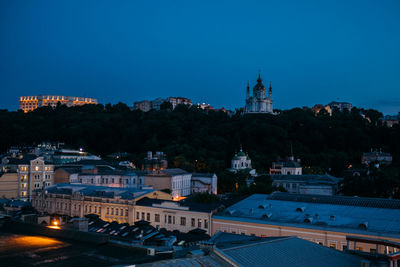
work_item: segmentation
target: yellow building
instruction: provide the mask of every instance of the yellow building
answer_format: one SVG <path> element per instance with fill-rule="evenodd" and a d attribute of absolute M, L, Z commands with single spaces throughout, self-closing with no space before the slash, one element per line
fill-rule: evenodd
<path fill-rule="evenodd" d="M 10 198 L 14 199 L 18 198 L 19 194 L 18 173 L 14 172 L 9 172 L 11 173 L 5 172 L 7 173 L 0 173 L 0 198 Z"/>
<path fill-rule="evenodd" d="M 31 195 L 33 190 L 45 188 L 54 184 L 54 165 L 47 162 L 42 157 L 38 157 L 30 154 L 26 154 L 19 157 L 8 157 L 3 159 L 2 164 L 2 168 L 8 172 L 6 173 L 16 173 L 17 177 L 17 186 L 15 189 L 15 193 L 17 194 L 17 198 L 24 200 L 31 200 Z"/>
<path fill-rule="evenodd" d="M 20 105 L 20 109 L 26 113 L 34 110 L 40 107 L 47 106 L 56 107 L 58 103 L 66 105 L 69 107 L 82 105 L 89 104 L 96 104 L 98 103 L 97 99 L 92 98 L 80 97 L 63 96 L 49 95 L 39 95 L 35 96 L 21 96 L 19 101 Z"/>

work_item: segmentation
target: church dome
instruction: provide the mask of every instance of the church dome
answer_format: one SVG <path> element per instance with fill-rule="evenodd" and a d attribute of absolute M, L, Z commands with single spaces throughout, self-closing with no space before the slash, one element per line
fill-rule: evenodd
<path fill-rule="evenodd" d="M 262 82 L 262 80 L 260 74 L 259 75 L 259 76 L 257 80 L 257 84 L 255 85 L 253 90 L 257 91 L 261 90 L 265 90 L 266 89 Z"/>
<path fill-rule="evenodd" d="M 246 157 L 246 154 L 242 151 L 240 151 L 237 155 L 237 156 L 242 157 Z"/>

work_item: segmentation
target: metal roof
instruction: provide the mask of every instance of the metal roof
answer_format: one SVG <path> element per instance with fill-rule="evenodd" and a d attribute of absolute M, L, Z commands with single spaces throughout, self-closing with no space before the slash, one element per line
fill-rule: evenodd
<path fill-rule="evenodd" d="M 348 197 L 304 195 L 299 195 L 284 193 L 275 194 L 269 195 L 255 194 L 233 205 L 224 211 L 225 212 L 214 217 L 214 219 L 224 219 L 274 225 L 289 225 L 295 227 L 330 230 L 334 231 L 354 233 L 382 233 L 393 236 L 400 237 L 400 208 L 395 208 L 400 202 L 395 200 Z"/>
<path fill-rule="evenodd" d="M 221 250 L 223 255 L 227 256 L 240 266 L 250 266 L 254 267 L 259 266 L 271 267 L 282 266 L 306 266 L 311 267 L 328 266 L 360 266 L 363 259 L 359 256 L 347 254 L 343 252 L 322 246 L 318 244 L 295 237 L 289 237 L 287 238 L 281 238 L 260 243 L 250 244 L 224 249 Z"/>
<path fill-rule="evenodd" d="M 115 196 L 119 196 L 123 199 L 134 199 L 155 191 L 156 190 L 148 189 L 125 188 L 109 187 L 98 186 L 75 184 L 57 184 L 46 188 L 46 192 L 53 194 L 61 194 L 70 195 L 74 193 L 79 193 L 85 196 L 90 196 L 106 198 L 114 198 Z"/>

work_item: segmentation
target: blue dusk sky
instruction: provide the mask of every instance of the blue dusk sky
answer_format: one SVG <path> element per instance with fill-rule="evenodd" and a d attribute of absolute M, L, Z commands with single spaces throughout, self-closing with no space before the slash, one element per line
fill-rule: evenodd
<path fill-rule="evenodd" d="M 0 0 L 0 109 L 17 110 L 19 95 L 49 94 L 94 97 L 101 103 L 116 103 L 120 101 L 132 106 L 134 101 L 159 97 L 180 96 L 191 98 L 195 103 L 206 102 L 215 107 L 235 108 L 244 106 L 247 80 L 254 86 L 259 70 L 265 83 L 272 81 L 274 108 L 284 109 L 328 103 L 332 101 L 348 101 L 359 107 L 378 109 L 386 114 L 394 114 L 400 111 L 400 0 L 291 1 L 287 0 L 271 1 L 190 1 L 78 0 L 59 1 L 29 0 Z"/>

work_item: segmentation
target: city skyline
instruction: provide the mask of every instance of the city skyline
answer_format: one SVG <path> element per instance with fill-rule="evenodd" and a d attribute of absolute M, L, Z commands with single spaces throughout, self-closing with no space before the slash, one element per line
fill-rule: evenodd
<path fill-rule="evenodd" d="M 347 101 L 358 107 L 378 109 L 386 114 L 397 114 L 400 109 L 400 92 L 396 78 L 400 72 L 400 38 L 399 19 L 400 4 L 396 1 L 375 2 L 353 1 L 351 5 L 344 1 L 333 3 L 320 3 L 316 1 L 274 3 L 256 2 L 246 3 L 234 2 L 204 3 L 200 5 L 180 1 L 172 3 L 155 2 L 151 3 L 92 1 L 84 2 L 27 2 L 13 1 L 0 3 L 0 37 L 7 42 L 0 43 L 0 86 L 2 93 L 0 109 L 18 110 L 18 98 L 23 95 L 49 94 L 54 95 L 74 95 L 97 98 L 102 104 L 122 102 L 132 106 L 134 101 L 160 97 L 179 96 L 190 98 L 195 103 L 206 102 L 217 108 L 222 107 L 230 109 L 244 107 L 247 81 L 254 87 L 259 71 L 265 83 L 272 81 L 275 108 L 284 109 L 328 103 L 332 101 Z"/>

